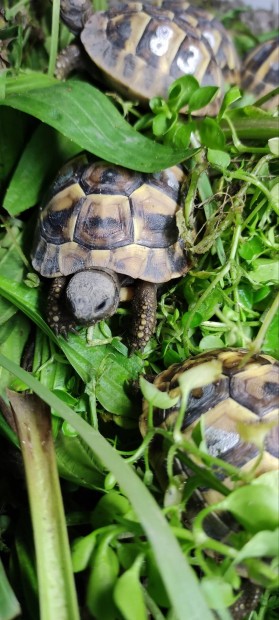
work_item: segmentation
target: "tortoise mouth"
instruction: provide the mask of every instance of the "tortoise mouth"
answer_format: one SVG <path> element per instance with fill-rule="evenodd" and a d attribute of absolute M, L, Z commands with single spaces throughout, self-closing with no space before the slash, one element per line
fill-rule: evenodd
<path fill-rule="evenodd" d="M 89 325 L 106 318 L 114 314 L 119 304 L 120 284 L 119 280 L 116 274 L 105 270 L 93 269 L 76 273 L 71 278 L 66 289 L 66 302 L 70 311 L 77 323 Z"/>

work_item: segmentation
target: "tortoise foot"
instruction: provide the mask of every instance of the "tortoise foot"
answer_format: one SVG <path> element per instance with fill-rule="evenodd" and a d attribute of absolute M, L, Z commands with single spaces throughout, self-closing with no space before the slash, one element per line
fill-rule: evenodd
<path fill-rule="evenodd" d="M 138 351 L 142 351 L 150 339 L 155 330 L 156 322 L 157 294 L 157 286 L 153 283 L 141 281 L 138 281 L 135 291 L 134 297 L 132 301 L 132 319 L 131 332 L 129 340 L 129 344 L 131 352 Z"/>

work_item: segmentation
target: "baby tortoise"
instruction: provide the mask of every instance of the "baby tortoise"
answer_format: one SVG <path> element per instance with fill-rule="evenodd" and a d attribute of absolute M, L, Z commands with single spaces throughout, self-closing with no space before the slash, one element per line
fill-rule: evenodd
<path fill-rule="evenodd" d="M 75 68 L 80 68 L 81 51 L 87 52 L 87 69 L 89 58 L 91 63 L 91 69 L 96 76 L 96 66 L 105 81 L 118 92 L 128 98 L 135 99 L 146 105 L 149 99 L 155 96 L 166 97 L 168 89 L 174 80 L 186 74 L 193 74 L 201 85 L 216 85 L 223 91 L 225 79 L 230 82 L 236 81 L 239 70 L 239 62 L 233 43 L 223 26 L 208 12 L 192 8 L 188 2 L 161 2 L 159 7 L 139 2 L 122 3 L 107 11 L 93 12 L 90 0 L 61 0 L 61 18 L 75 34 L 79 34 L 83 50 L 77 45 L 68 46 L 60 55 L 57 65 L 57 77 L 64 78 Z M 220 102 L 216 99 L 200 113 L 217 113 Z"/>
<path fill-rule="evenodd" d="M 267 95 L 272 90 L 279 87 L 279 36 L 272 39 L 264 42 L 252 50 L 245 60 L 242 72 L 242 88 L 254 94 L 257 100 Z M 268 100 L 264 105 L 269 108 L 273 108 L 279 105 L 279 93 L 276 96 Z"/>
<path fill-rule="evenodd" d="M 203 414 L 205 427 L 205 437 L 208 453 L 246 471 L 252 470 L 259 457 L 259 449 L 253 444 L 243 440 L 239 435 L 238 422 L 246 423 L 252 429 L 263 422 L 275 422 L 265 436 L 263 455 L 256 467 L 256 476 L 279 468 L 279 362 L 270 356 L 263 354 L 255 354 L 242 366 L 247 351 L 240 349 L 226 349 L 206 352 L 171 366 L 166 370 L 157 375 L 153 383 L 158 389 L 174 397 L 181 394 L 178 378 L 189 369 L 217 359 L 221 362 L 221 375 L 215 382 L 191 391 L 181 431 L 185 437 L 189 439 L 193 430 Z M 234 619 L 239 620 L 248 614 L 257 606 L 262 588 L 246 579 L 242 579 L 243 594 L 230 609 Z M 161 435 L 155 435 L 150 445 L 150 458 L 152 466 L 162 487 L 167 489 L 166 461 L 169 445 L 166 445 Z M 203 488 L 196 491 L 187 505 L 185 524 L 190 525 L 193 518 L 205 505 L 215 503 L 224 497 L 212 489 Z M 211 513 L 204 521 L 205 528 L 211 537 L 223 540 L 230 534 L 233 524 L 225 519 L 222 514 Z M 172 430 L 180 409 L 181 399 L 172 407 L 166 410 L 153 407 L 153 426 Z M 182 480 L 192 475 L 190 467 L 177 458 L 175 462 L 175 473 L 180 475 Z M 143 436 L 147 433 L 148 403 L 144 402 L 142 415 L 140 419 L 140 429 Z M 227 486 L 231 487 L 231 480 L 220 470 L 217 477 Z"/>
<path fill-rule="evenodd" d="M 125 293 L 125 286 L 133 283 L 131 350 L 143 349 L 154 331 L 156 322 L 157 285 L 183 275 L 189 269 L 183 243 L 179 236 L 176 221 L 176 214 L 181 204 L 181 187 L 185 179 L 182 168 L 175 166 L 155 174 L 138 173 L 103 161 L 88 162 L 87 157 L 79 157 L 64 167 L 55 180 L 41 209 L 32 259 L 33 266 L 42 276 L 53 279 L 50 288 L 46 312 L 48 324 L 58 334 L 65 335 L 77 325 L 91 325 L 114 314 Z"/>

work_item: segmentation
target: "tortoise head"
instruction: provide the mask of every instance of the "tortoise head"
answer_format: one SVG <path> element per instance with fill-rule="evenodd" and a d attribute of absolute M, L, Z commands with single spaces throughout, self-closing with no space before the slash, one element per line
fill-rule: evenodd
<path fill-rule="evenodd" d="M 120 282 L 116 274 L 111 271 L 97 268 L 95 269 L 78 272 L 72 276 L 68 284 L 65 292 L 67 306 L 78 324 L 91 325 L 114 314 L 119 304 Z"/>
<path fill-rule="evenodd" d="M 74 34 L 79 34 L 83 28 L 86 22 L 93 13 L 92 4 L 89 0 L 61 0 L 60 9 L 60 16 L 63 21 Z"/>

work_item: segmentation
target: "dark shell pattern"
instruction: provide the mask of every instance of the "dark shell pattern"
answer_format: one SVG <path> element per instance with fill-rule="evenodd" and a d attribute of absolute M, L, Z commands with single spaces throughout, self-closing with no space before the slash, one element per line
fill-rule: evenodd
<path fill-rule="evenodd" d="M 180 167 L 175 166 L 155 174 L 138 173 L 101 161 L 96 161 L 86 165 L 76 162 L 67 166 L 61 171 L 49 192 L 46 202 L 41 211 L 33 254 L 32 266 L 43 276 L 51 278 L 63 275 L 66 276 L 82 270 L 97 267 L 106 268 L 133 278 L 158 283 L 165 282 L 186 272 L 188 266 L 183 244 L 179 237 L 176 222 L 176 215 L 181 199 L 181 185 L 184 179 L 184 173 Z"/>
<path fill-rule="evenodd" d="M 193 428 L 200 419 L 201 414 L 205 414 L 205 436 L 209 453 L 237 466 L 246 469 L 252 468 L 259 455 L 259 451 L 255 444 L 245 442 L 239 435 L 238 423 L 241 422 L 251 426 L 256 425 L 264 421 L 273 423 L 265 438 L 265 448 L 257 474 L 279 468 L 279 362 L 270 356 L 262 354 L 253 355 L 242 368 L 241 363 L 246 351 L 231 350 L 210 351 L 172 366 L 158 375 L 153 383 L 158 388 L 174 396 L 180 393 L 178 379 L 182 373 L 192 367 L 214 359 L 219 359 L 222 364 L 222 373 L 219 380 L 209 385 L 192 391 L 189 400 L 182 430 L 186 438 L 190 436 Z M 165 410 L 154 409 L 153 416 L 154 426 L 161 426 L 167 428 L 172 428 L 180 406 L 179 401 L 176 406 Z M 141 432 L 145 434 L 148 409 L 145 402 L 140 424 Z M 215 497 L 207 497 L 208 502 L 215 501 Z M 208 490 L 208 494 L 214 495 L 214 490 Z M 224 477 L 223 473 L 219 477 Z"/>
<path fill-rule="evenodd" d="M 272 90 L 279 86 L 279 37 L 275 38 L 264 42 L 257 46 L 247 57 L 244 63 L 242 77 L 242 87 L 246 90 L 254 94 L 257 99 L 264 96 Z M 279 96 L 277 96 L 277 101 L 271 100 L 270 104 L 273 106 L 279 104 Z"/>
<path fill-rule="evenodd" d="M 81 40 L 89 56 L 104 74 L 108 82 L 127 97 L 136 98 L 142 102 L 154 96 L 167 96 L 168 88 L 174 80 L 186 74 L 193 74 L 202 85 L 218 85 L 222 90 L 224 81 L 221 67 L 217 63 L 209 40 L 216 49 L 225 73 L 225 66 L 235 72 L 236 55 L 230 48 L 228 35 L 224 36 L 223 29 L 215 26 L 211 20 L 204 17 L 207 27 L 200 21 L 207 38 L 198 26 L 201 17 L 191 11 L 186 1 L 184 10 L 175 9 L 176 2 L 161 3 L 163 8 L 137 2 L 118 6 L 117 10 L 113 9 L 93 14 L 86 23 L 81 35 Z M 217 101 L 211 108 L 213 114 Z"/>

